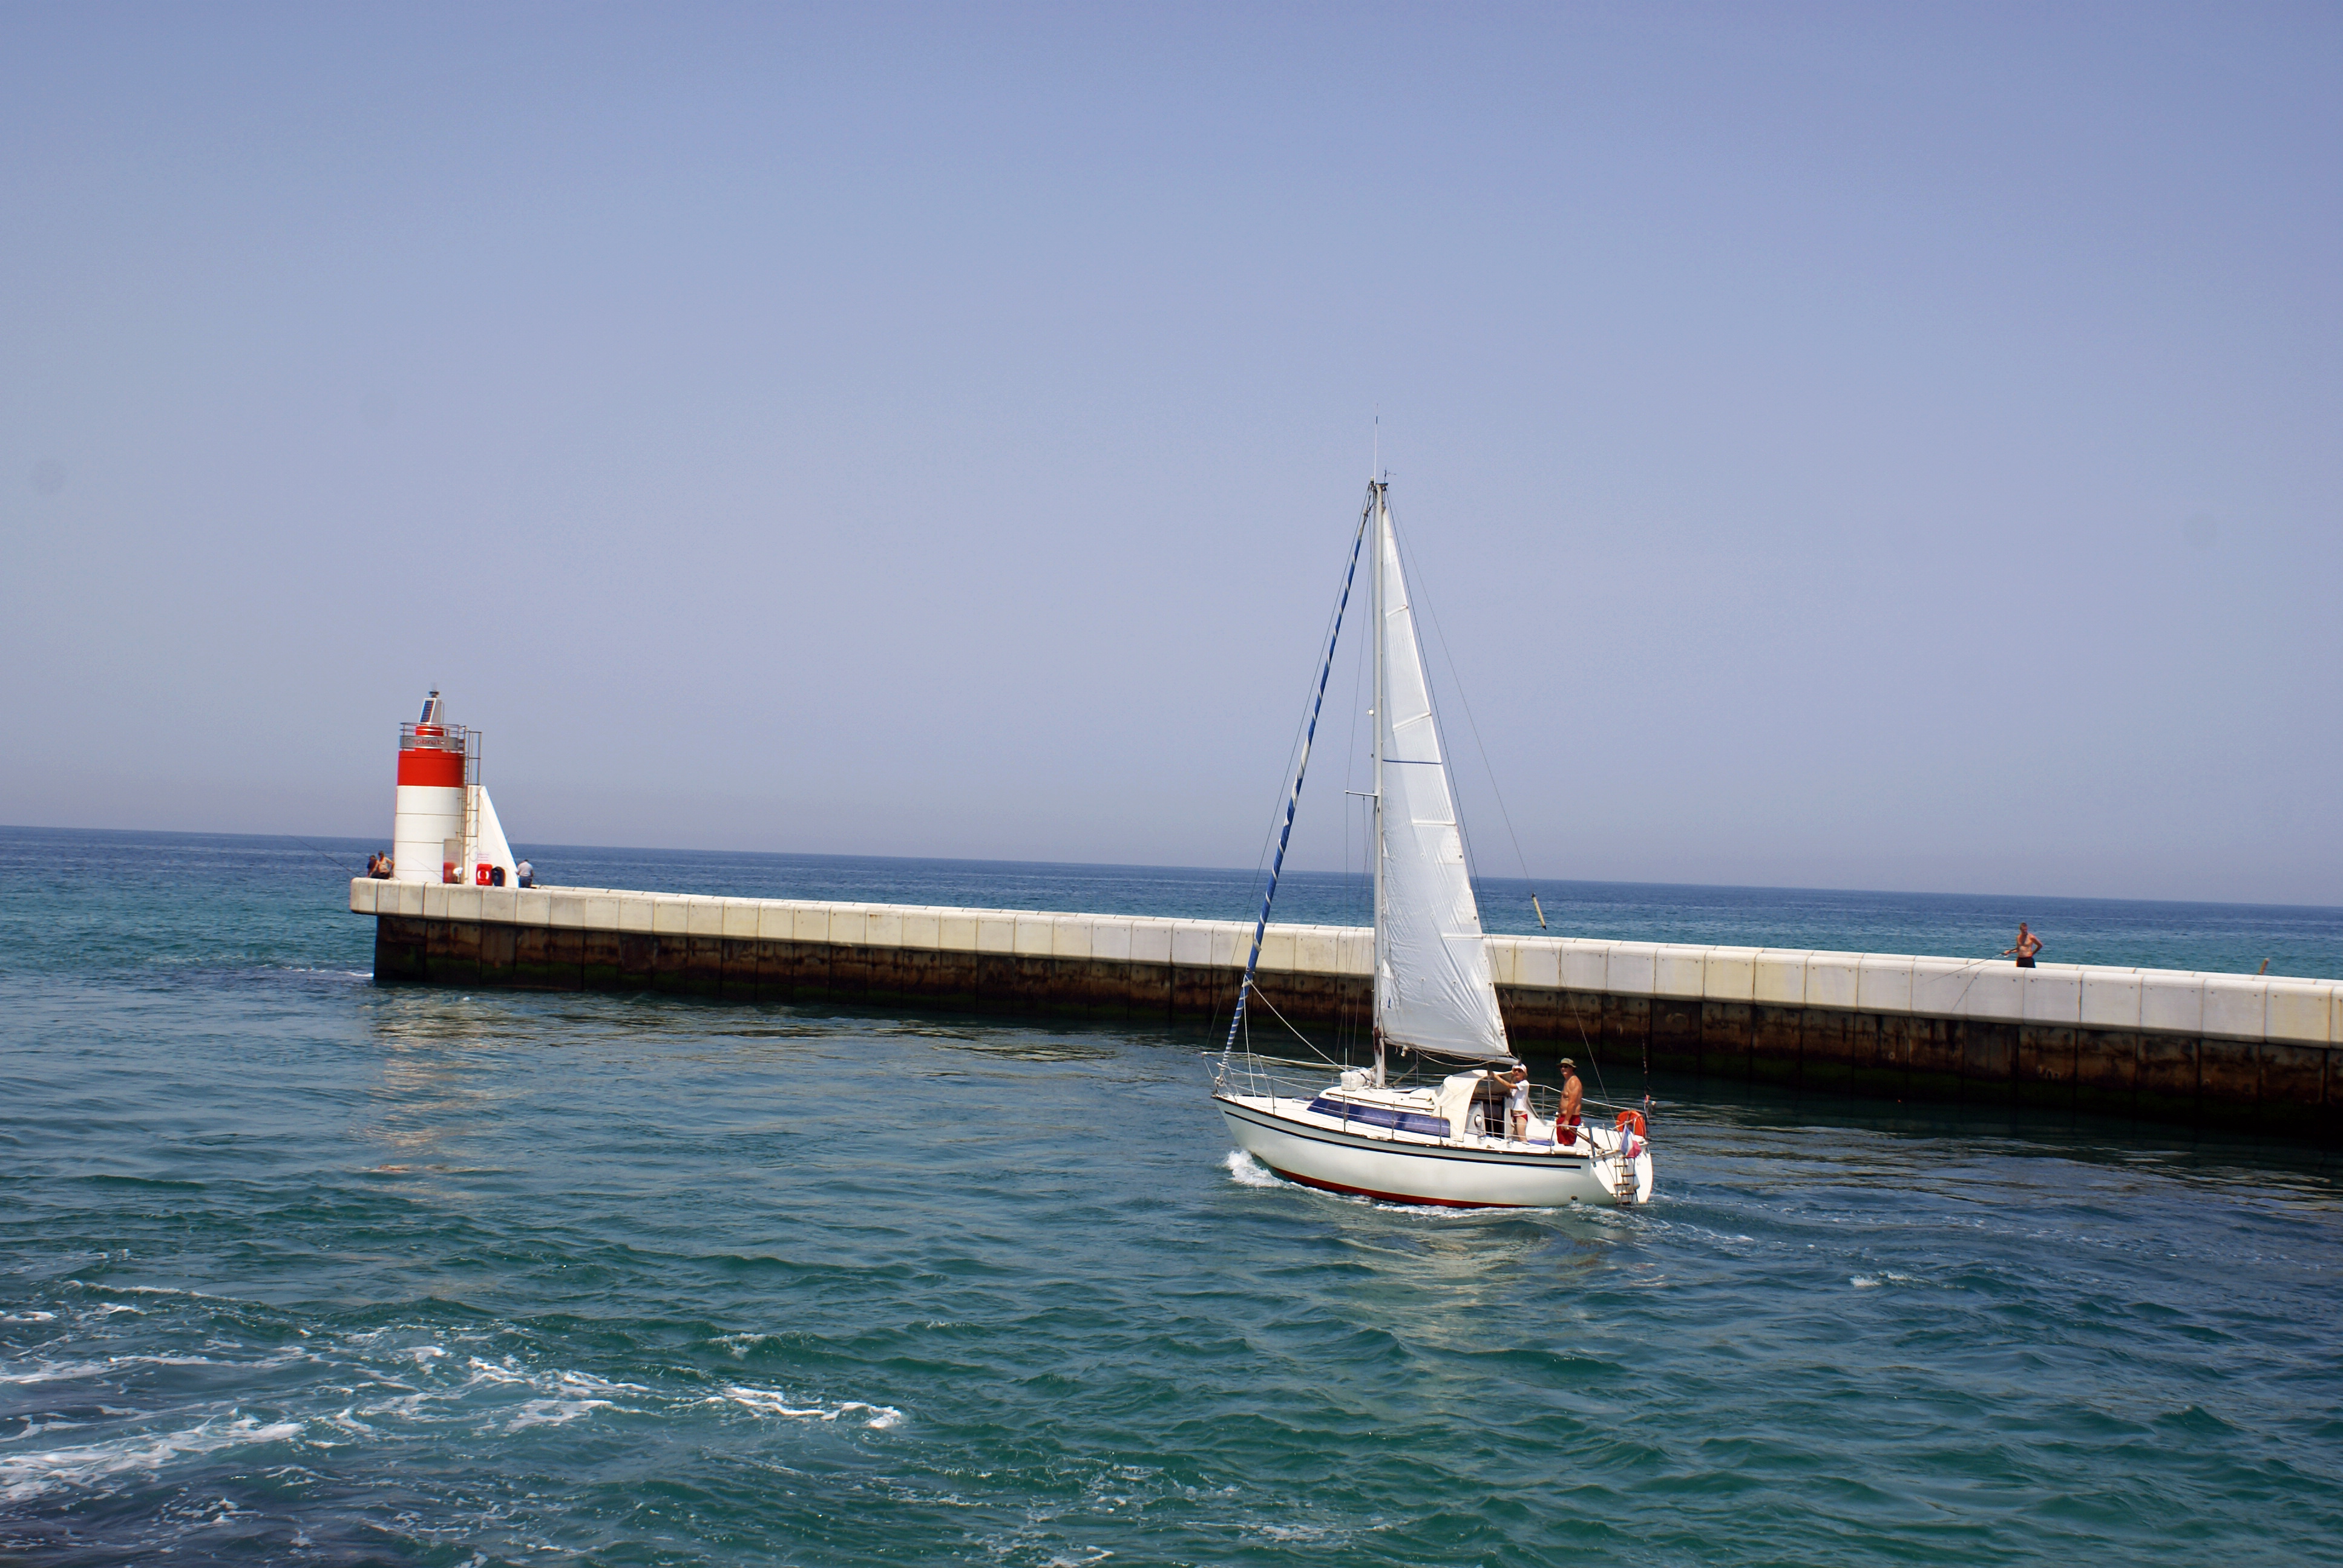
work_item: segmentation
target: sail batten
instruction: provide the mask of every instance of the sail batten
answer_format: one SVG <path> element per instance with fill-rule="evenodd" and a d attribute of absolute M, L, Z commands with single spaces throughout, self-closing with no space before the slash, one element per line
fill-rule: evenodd
<path fill-rule="evenodd" d="M 1378 838 L 1375 1001 L 1376 1026 L 1384 1041 L 1466 1060 L 1500 1059 L 1510 1054 L 1496 997 L 1404 575 L 1386 506 L 1377 495 L 1375 535 L 1381 588 L 1378 597 Z"/>

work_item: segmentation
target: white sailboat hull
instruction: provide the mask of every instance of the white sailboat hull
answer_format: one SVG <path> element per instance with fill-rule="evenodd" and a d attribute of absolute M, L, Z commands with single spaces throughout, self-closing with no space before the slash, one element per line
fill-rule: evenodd
<path fill-rule="evenodd" d="M 1493 1139 L 1431 1140 L 1385 1132 L 1349 1131 L 1306 1111 L 1307 1101 L 1270 1096 L 1220 1094 L 1215 1097 L 1237 1144 L 1272 1171 L 1306 1186 L 1390 1201 L 1450 1207 L 1555 1208 L 1575 1203 L 1618 1205 L 1648 1201 L 1652 1184 L 1652 1160 L 1647 1143 L 1622 1169 L 1616 1131 L 1583 1128 L 1579 1150 L 1558 1154 Z"/>

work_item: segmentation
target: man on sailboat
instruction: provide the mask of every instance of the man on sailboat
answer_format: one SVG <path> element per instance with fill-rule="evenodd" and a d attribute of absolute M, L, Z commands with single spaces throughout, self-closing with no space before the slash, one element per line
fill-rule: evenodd
<path fill-rule="evenodd" d="M 1575 1144 L 1577 1130 L 1582 1121 L 1583 1085 L 1575 1071 L 1574 1060 L 1564 1057 L 1559 1063 L 1564 1081 L 1561 1104 L 1556 1116 L 1554 1147 L 1557 1151 Z"/>

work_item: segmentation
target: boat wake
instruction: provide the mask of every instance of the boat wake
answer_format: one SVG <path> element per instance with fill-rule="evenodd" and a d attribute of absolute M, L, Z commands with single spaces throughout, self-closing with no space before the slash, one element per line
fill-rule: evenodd
<path fill-rule="evenodd" d="M 1233 1149 L 1226 1152 L 1224 1163 L 1232 1179 L 1240 1185 L 1259 1188 L 1276 1187 L 1285 1185 L 1282 1180 L 1246 1151 Z"/>

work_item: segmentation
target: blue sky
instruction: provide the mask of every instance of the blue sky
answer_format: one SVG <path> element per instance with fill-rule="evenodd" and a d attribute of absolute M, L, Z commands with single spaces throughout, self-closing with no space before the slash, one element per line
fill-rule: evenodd
<path fill-rule="evenodd" d="M 1380 421 L 1398 514 L 1531 870 L 1562 877 L 2343 903 L 2343 15 L 2315 6 L 373 9 L 20 5 L 0 13 L 0 624 L 22 742 L 0 755 L 0 821 L 387 835 L 393 729 L 433 683 L 489 735 L 488 778 L 521 840 L 1245 866 L 1259 851 Z M 1343 859 L 1340 711 L 1296 839 L 1300 864 Z M 1446 715 L 1485 869 L 1514 869 L 1461 705 Z"/>

